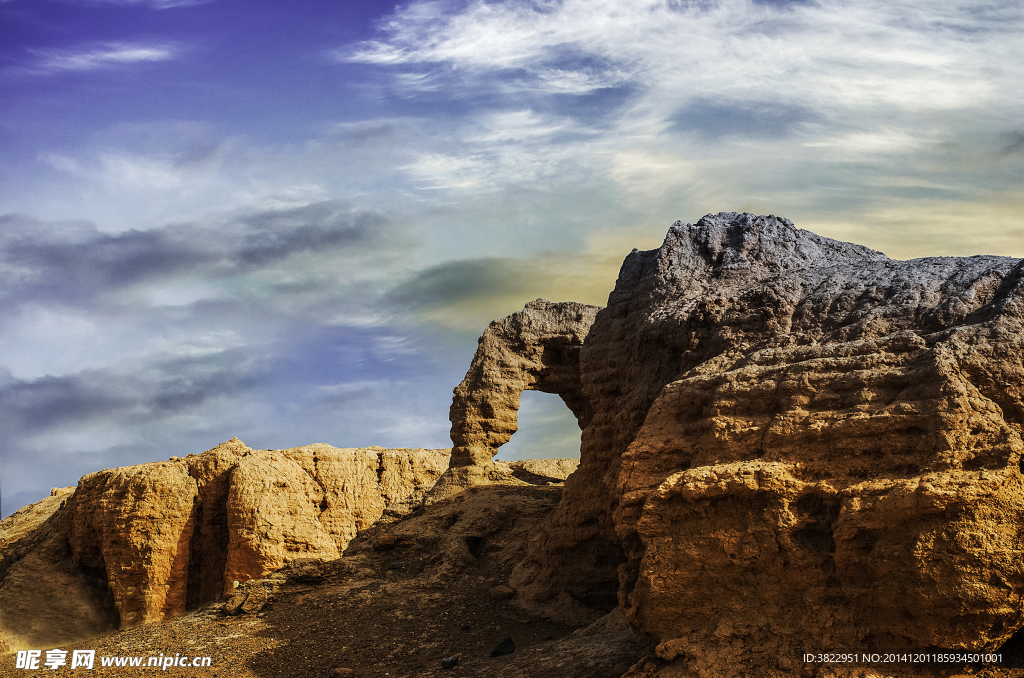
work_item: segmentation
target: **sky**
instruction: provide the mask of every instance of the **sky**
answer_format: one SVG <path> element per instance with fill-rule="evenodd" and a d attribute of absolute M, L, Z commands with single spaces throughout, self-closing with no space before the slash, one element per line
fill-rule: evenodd
<path fill-rule="evenodd" d="M 659 246 L 669 225 L 726 210 L 782 215 L 821 235 L 865 244 L 896 258 L 987 253 L 1024 257 L 1024 11 L 1017 1 L 913 0 L 550 0 L 440 1 L 204 0 L 0 0 L 0 512 L 5 516 L 92 471 L 204 451 L 236 435 L 256 450 L 324 442 L 337 446 L 448 447 L 450 400 L 488 323 L 539 297 L 604 305 L 626 253 Z M 498 458 L 578 455 L 579 430 L 556 396 L 529 393 L 520 412 L 521 429 Z"/>

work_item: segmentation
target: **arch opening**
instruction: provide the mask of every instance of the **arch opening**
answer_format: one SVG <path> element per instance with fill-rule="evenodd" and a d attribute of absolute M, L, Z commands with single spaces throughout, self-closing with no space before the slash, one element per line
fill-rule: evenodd
<path fill-rule="evenodd" d="M 495 459 L 501 461 L 509 461 L 529 459 L 580 458 L 581 431 L 577 418 L 559 395 L 533 390 L 526 390 L 521 394 L 518 412 L 518 428 L 509 441 L 499 447 Z"/>

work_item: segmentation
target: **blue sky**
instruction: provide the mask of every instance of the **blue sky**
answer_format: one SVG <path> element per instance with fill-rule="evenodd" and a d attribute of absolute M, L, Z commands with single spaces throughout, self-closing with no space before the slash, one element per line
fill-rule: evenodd
<path fill-rule="evenodd" d="M 235 435 L 258 448 L 325 442 L 339 446 L 447 446 L 449 400 L 487 323 L 538 297 L 603 304 L 627 251 L 658 246 L 669 224 L 724 210 L 779 214 L 823 235 L 863 243 L 898 258 L 985 253 L 1024 256 L 1024 64 L 1022 8 L 1015 2 L 777 2 L 741 0 L 593 0 L 466 2 L 271 2 L 264 0 L 1 0 L 0 7 L 0 403 L 3 515 L 97 469 L 201 451 Z M 571 454 L 579 439 L 567 410 L 541 394 L 523 401 L 524 427 L 502 456 Z"/>

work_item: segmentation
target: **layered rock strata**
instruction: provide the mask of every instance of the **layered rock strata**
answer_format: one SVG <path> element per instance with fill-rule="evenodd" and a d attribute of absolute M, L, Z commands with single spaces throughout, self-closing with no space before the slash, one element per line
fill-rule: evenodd
<path fill-rule="evenodd" d="M 677 374 L 661 388 L 623 454 L 616 487 L 615 527 L 629 558 L 620 571 L 620 599 L 636 627 L 661 644 L 658 653 L 700 675 L 789 673 L 805 648 L 868 650 L 996 650 L 1022 624 L 1024 484 L 1021 476 L 1024 300 L 1020 260 L 988 256 L 893 261 L 874 251 L 800 231 L 784 219 L 727 214 L 673 227 L 660 251 L 635 254 L 623 269 L 636 272 L 609 305 L 619 308 L 643 299 L 625 315 L 651 327 L 645 341 L 660 341 L 680 351 L 666 366 Z"/>
<path fill-rule="evenodd" d="M 579 350 L 579 400 L 586 403 L 580 467 L 567 481 L 560 506 L 511 578 L 521 603 L 569 618 L 615 604 L 614 592 L 635 629 L 655 642 L 676 676 L 787 675 L 798 670 L 801 651 L 995 649 L 1024 623 L 1020 606 L 1024 585 L 1024 479 L 1021 475 L 1024 301 L 1021 260 L 994 256 L 893 261 L 877 251 L 798 230 L 787 219 L 724 212 L 671 228 L 661 249 L 628 255 L 606 309 L 599 310 Z M 508 398 L 500 398 L 493 411 L 508 409 Z"/>
<path fill-rule="evenodd" d="M 84 628 L 100 630 L 105 607 L 116 610 L 116 621 L 125 626 L 171 618 L 189 607 L 232 593 L 237 583 L 259 578 L 298 558 L 336 559 L 359 530 L 369 526 L 387 512 L 402 513 L 416 506 L 448 465 L 450 451 L 371 448 L 341 449 L 319 444 L 284 450 L 252 450 L 235 438 L 201 454 L 98 472 L 83 477 L 74 492 L 62 491 L 28 511 L 38 520 L 17 516 L 0 535 L 0 601 L 5 601 L 2 624 L 12 630 L 17 610 L 23 610 L 23 628 L 46 626 L 25 603 L 38 597 L 31 579 L 49 571 L 65 590 L 60 594 L 88 612 L 71 610 L 67 616 L 83 620 Z"/>

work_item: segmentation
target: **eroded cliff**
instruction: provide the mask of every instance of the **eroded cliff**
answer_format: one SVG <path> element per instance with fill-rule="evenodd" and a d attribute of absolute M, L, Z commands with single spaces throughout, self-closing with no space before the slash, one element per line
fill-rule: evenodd
<path fill-rule="evenodd" d="M 783 218 L 724 212 L 671 228 L 661 249 L 628 255 L 606 309 L 599 310 L 579 350 L 579 391 L 591 414 L 583 427 L 580 469 L 567 480 L 561 503 L 511 578 L 520 600 L 527 607 L 578 620 L 619 603 L 638 632 L 656 642 L 668 676 L 791 675 L 805 650 L 995 650 L 1024 624 L 1020 602 L 1024 584 L 1020 535 L 1024 513 L 1024 479 L 1021 475 L 1024 300 L 1021 261 L 1001 256 L 943 257 L 898 262 L 870 249 L 804 232 Z"/>
<path fill-rule="evenodd" d="M 84 475 L 76 488 L 54 489 L 52 495 L 0 522 L 0 652 L 14 648 L 58 645 L 113 629 L 169 620 L 210 601 L 229 598 L 239 586 L 257 580 L 298 560 L 336 561 L 356 535 L 384 518 L 391 521 L 423 505 L 426 494 L 449 465 L 450 450 L 363 448 L 337 448 L 323 443 L 282 450 L 252 450 L 236 438 L 200 454 Z M 575 459 L 549 459 L 491 463 L 500 484 L 526 487 L 561 483 L 577 466 Z"/>
<path fill-rule="evenodd" d="M 320 444 L 283 450 L 252 450 L 235 438 L 201 454 L 97 472 L 83 477 L 73 492 L 65 490 L 7 521 L 0 550 L 0 623 L 6 630 L 8 646 L 34 642 L 53 642 L 97 632 L 114 625 L 128 626 L 173 618 L 187 609 L 231 593 L 238 582 L 258 579 L 297 558 L 337 559 L 356 533 L 377 521 L 386 511 L 402 514 L 418 503 L 448 465 L 449 451 L 370 448 L 342 449 Z M 65 620 L 58 623 L 47 618 L 54 615 Z"/>

